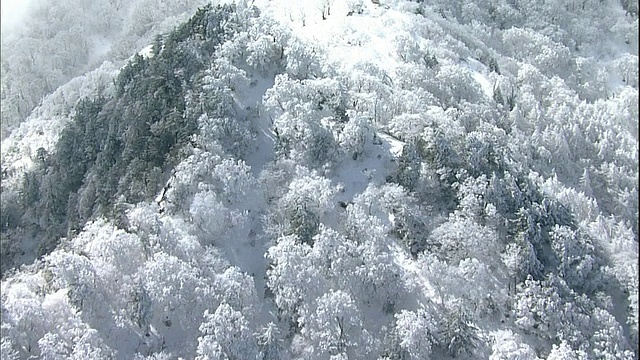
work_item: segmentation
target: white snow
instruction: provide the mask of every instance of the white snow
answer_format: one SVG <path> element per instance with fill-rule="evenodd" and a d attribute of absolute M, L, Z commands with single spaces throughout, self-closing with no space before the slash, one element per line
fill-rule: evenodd
<path fill-rule="evenodd" d="M 466 67 L 472 72 L 472 76 L 481 87 L 484 93 L 487 97 L 492 98 L 493 96 L 493 86 L 490 81 L 485 74 L 489 73 L 488 72 L 488 68 L 483 64 L 479 61 L 473 58 L 466 58 L 465 63 Z"/>
<path fill-rule="evenodd" d="M 394 42 L 397 34 L 413 34 L 415 23 L 409 22 L 409 13 L 393 6 L 399 3 L 391 0 L 384 6 L 375 5 L 368 0 L 363 0 L 363 14 L 347 15 L 349 1 L 313 0 L 256 0 L 255 4 L 262 9 L 263 16 L 271 16 L 294 29 L 295 34 L 326 51 L 326 64 L 330 64 L 339 74 L 348 75 L 362 63 L 372 64 L 392 78 L 400 61 Z M 381 129 L 376 130 L 377 141 L 367 144 L 364 152 L 355 159 L 348 156 L 333 169 L 324 174 L 339 190 L 336 200 L 348 202 L 372 184 L 379 185 L 386 183 L 386 176 L 393 173 L 406 144 Z M 262 227 L 264 198 L 247 199 L 245 206 L 252 209 L 246 226 L 238 230 L 239 243 L 221 245 L 228 261 L 253 277 L 258 296 L 262 299 L 265 286 L 265 275 L 268 264 L 264 256 L 268 246 Z M 255 150 L 245 159 L 256 179 L 274 156 L 275 137 L 270 119 L 262 113 L 262 100 L 266 90 L 273 86 L 275 74 L 263 75 L 249 74 L 252 85 L 235 95 L 240 110 L 237 117 L 246 117 L 251 120 L 257 135 Z M 32 158 L 38 148 L 53 149 L 59 133 L 69 119 L 65 117 L 42 118 L 35 116 L 3 141 L 2 163 L 19 175 L 33 166 Z M 403 269 L 406 281 L 417 296 L 418 303 L 425 304 L 442 302 L 421 268 L 420 262 L 411 258 L 405 248 L 390 237 L 387 245 L 393 261 Z M 484 64 L 468 55 L 469 49 L 448 48 L 441 43 L 437 43 L 435 52 L 438 56 L 442 53 L 459 55 L 457 65 L 468 71 L 488 98 L 493 98 L 492 74 Z M 439 24 L 447 32 L 463 31 L 455 24 L 430 13 L 425 20 Z M 262 324 L 274 319 L 273 309 L 268 301 L 263 301 L 257 321 Z M 103 39 L 95 39 L 95 57 L 108 53 L 111 45 Z M 610 74 L 607 84 L 612 92 L 617 92 L 625 85 L 614 74 Z M 383 319 L 384 315 L 377 309 L 364 309 L 370 322 Z M 50 295 L 44 305 L 52 306 L 63 299 L 63 292 Z M 325 224 L 331 226 L 338 226 L 339 208 Z M 169 348 L 179 348 L 180 334 L 168 340 Z M 322 19 L 322 5 L 332 2 L 331 13 Z M 137 52 L 142 56 L 153 57 L 152 45 Z M 496 323 L 479 324 L 481 333 L 500 325 Z M 390 212 L 381 220 L 392 224 L 398 219 Z M 467 46 L 474 42 L 473 35 L 464 34 Z M 624 322 L 624 310 L 620 308 L 615 317 Z M 123 339 L 122 348 L 132 347 Z M 459 40 L 463 34 L 454 34 Z M 11 181 L 19 179 L 16 175 Z"/>
<path fill-rule="evenodd" d="M 17 186 L 22 174 L 32 169 L 38 148 L 42 148 L 48 152 L 52 152 L 59 135 L 62 131 L 70 119 L 63 116 L 56 116 L 45 118 L 35 115 L 30 117 L 11 133 L 10 136 L 2 141 L 1 160 L 4 169 L 14 173 L 15 179 L 7 178 L 6 180 L 10 182 L 17 181 L 13 185 Z"/>
<path fill-rule="evenodd" d="M 254 176 L 258 177 L 265 164 L 272 160 L 274 155 L 273 151 L 275 144 L 275 135 L 272 130 L 271 125 L 271 121 L 268 117 L 261 114 L 262 103 L 262 99 L 267 90 L 273 86 L 275 81 L 275 74 L 271 74 L 266 77 L 255 75 L 253 77 L 254 84 L 242 95 L 242 105 L 251 110 L 245 115 L 252 118 L 257 135 L 256 147 L 255 151 L 248 156 L 247 163 L 251 168 Z"/>
<path fill-rule="evenodd" d="M 374 64 L 389 74 L 393 72 L 398 62 L 397 56 L 394 52 L 393 40 L 395 35 L 403 31 L 409 31 L 410 24 L 406 22 L 406 13 L 384 6 L 375 5 L 369 1 L 363 1 L 362 14 L 354 13 L 348 17 L 349 9 L 347 2 L 332 1 L 330 14 L 323 21 L 321 9 L 324 1 L 318 0 L 296 2 L 285 0 L 259 0 L 255 2 L 264 12 L 284 23 L 289 23 L 296 35 L 326 48 L 328 57 L 327 62 L 338 65 L 345 73 L 355 65 L 364 62 Z"/>
<path fill-rule="evenodd" d="M 414 286 L 419 289 L 419 293 L 424 296 L 424 299 L 429 299 L 434 302 L 441 302 L 441 299 L 438 298 L 437 293 L 429 281 L 424 275 L 422 271 L 418 266 L 418 263 L 407 256 L 407 252 L 398 244 L 394 242 L 390 247 L 390 250 L 393 255 L 395 262 L 405 270 L 407 278 L 407 282 L 411 283 Z"/>
<path fill-rule="evenodd" d="M 331 176 L 335 183 L 341 185 L 341 191 L 338 195 L 338 200 L 347 202 L 352 200 L 354 196 L 358 195 L 364 191 L 370 183 L 376 184 L 380 184 L 384 182 L 384 175 L 386 172 L 385 168 L 388 164 L 389 158 L 383 154 L 384 149 L 372 149 L 373 156 L 364 156 L 356 160 L 346 159 L 342 162 Z M 380 159 L 376 158 L 380 154 Z"/>
<path fill-rule="evenodd" d="M 138 52 L 138 56 L 139 55 L 145 58 L 152 58 L 153 56 L 153 45 L 148 45 Z"/>
<path fill-rule="evenodd" d="M 405 144 L 405 143 L 388 134 L 380 132 L 376 135 L 379 137 L 389 145 L 389 149 L 390 153 L 396 158 L 399 158 L 402 154 Z"/>

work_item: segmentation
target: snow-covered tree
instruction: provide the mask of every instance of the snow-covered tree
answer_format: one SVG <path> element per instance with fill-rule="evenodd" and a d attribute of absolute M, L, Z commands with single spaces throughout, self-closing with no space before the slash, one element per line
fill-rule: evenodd
<path fill-rule="evenodd" d="M 563 277 L 569 286 L 588 292 L 593 289 L 602 285 L 598 283 L 601 280 L 597 278 L 595 284 L 593 277 L 597 275 L 599 264 L 599 260 L 595 253 L 594 248 L 589 239 L 576 233 L 565 227 L 555 226 L 551 233 L 552 243 L 552 248 L 556 255 L 559 261 L 559 272 Z"/>
<path fill-rule="evenodd" d="M 447 258 L 452 264 L 456 264 L 462 260 L 469 258 L 476 258 L 487 263 L 491 263 L 499 253 L 500 247 L 496 234 L 490 229 L 480 226 L 472 221 L 460 219 L 450 219 L 450 221 L 446 222 L 433 230 L 429 238 L 429 242 L 439 244 L 439 248 L 438 252 Z"/>
<path fill-rule="evenodd" d="M 539 358 L 533 348 L 524 342 L 522 338 L 510 330 L 498 330 L 493 335 L 492 352 L 488 360 L 538 360 Z"/>
<path fill-rule="evenodd" d="M 193 265 L 165 253 L 159 252 L 152 257 L 146 264 L 142 273 L 144 288 L 148 294 L 151 302 L 152 326 L 166 336 L 182 339 L 186 351 L 192 351 L 196 345 L 190 337 L 197 331 L 196 325 L 201 321 L 202 315 L 207 308 L 213 308 L 216 303 L 212 287 L 199 273 L 198 269 Z"/>
<path fill-rule="evenodd" d="M 215 244 L 222 245 L 234 242 L 238 236 L 232 229 L 241 229 L 246 221 L 246 214 L 236 210 L 231 210 L 224 205 L 214 191 L 204 191 L 195 195 L 189 210 L 194 225 L 198 230 L 198 234 L 204 244 Z"/>
<path fill-rule="evenodd" d="M 340 290 L 333 291 L 331 290 L 317 299 L 317 308 L 310 314 L 308 319 L 303 319 L 303 334 L 312 340 L 317 355 L 327 354 L 336 355 L 344 353 L 359 358 L 365 355 L 368 338 L 368 333 L 363 327 L 360 312 L 350 293 Z"/>
<path fill-rule="evenodd" d="M 43 0 L 27 6 L 21 23 L 2 35 L 1 258 L 2 358 L 143 359 L 372 359 L 399 360 L 440 358 L 541 359 L 632 359 L 638 356 L 638 148 L 637 1 L 566 0 L 408 1 L 240 1 L 215 7 L 204 0 L 62 1 Z"/>
<path fill-rule="evenodd" d="M 234 310 L 228 303 L 221 303 L 212 314 L 208 310 L 204 312 L 204 320 L 199 328 L 202 335 L 198 339 L 197 355 L 195 358 L 199 360 L 218 359 L 258 359 L 259 353 L 257 343 L 250 324 L 245 318 L 241 312 Z"/>
<path fill-rule="evenodd" d="M 312 43 L 308 43 L 303 39 L 294 36 L 290 38 L 288 45 L 284 50 L 285 64 L 285 68 L 288 75 L 295 79 L 300 79 L 315 78 L 322 74 L 322 68 L 320 64 L 322 63 L 323 50 Z M 323 0 L 328 2 L 334 0 Z"/>
<path fill-rule="evenodd" d="M 577 360 L 587 358 L 587 354 L 580 350 L 573 350 L 566 341 L 562 341 L 558 346 L 558 344 L 554 344 L 551 351 L 548 356 L 546 360 Z"/>
<path fill-rule="evenodd" d="M 432 354 L 432 345 L 434 342 L 435 331 L 437 330 L 437 322 L 429 312 L 424 308 L 419 308 L 416 312 L 404 310 L 395 315 L 396 321 L 396 330 L 401 340 L 399 345 L 414 359 L 429 359 Z"/>
<path fill-rule="evenodd" d="M 448 304 L 448 309 L 446 309 L 443 320 L 442 318 L 438 325 L 438 329 L 435 334 L 435 342 L 437 346 L 448 354 L 453 357 L 457 357 L 462 354 L 474 355 L 475 350 L 480 344 L 480 339 L 478 335 L 478 328 L 473 321 L 467 310 L 454 302 L 453 304 Z"/>
<path fill-rule="evenodd" d="M 271 264 L 267 272 L 267 285 L 273 295 L 275 303 L 285 320 L 294 320 L 293 327 L 299 310 L 305 300 L 313 296 L 319 292 L 319 282 L 321 278 L 309 260 L 308 255 L 311 250 L 310 246 L 299 241 L 296 236 L 290 235 L 277 240 L 277 244 L 269 248 L 266 256 Z"/>
<path fill-rule="evenodd" d="M 283 340 L 280 332 L 276 324 L 271 322 L 262 328 L 255 334 L 257 339 L 258 345 L 263 355 L 262 360 L 280 360 L 283 352 Z"/>
<path fill-rule="evenodd" d="M 216 276 L 216 294 L 220 302 L 228 304 L 234 308 L 239 310 L 248 321 L 253 321 L 259 309 L 258 297 L 252 277 L 247 274 L 241 272 L 239 268 L 231 266 L 222 273 Z"/>
<path fill-rule="evenodd" d="M 273 216 L 273 220 L 283 224 L 287 234 L 296 234 L 302 242 L 311 242 L 313 237 L 318 231 L 320 223 L 326 213 L 330 212 L 335 206 L 333 199 L 336 191 L 329 180 L 314 173 L 304 168 L 299 167 L 296 172 L 299 173 L 288 186 L 288 190 L 278 201 L 278 205 Z"/>
<path fill-rule="evenodd" d="M 345 123 L 339 135 L 338 140 L 340 146 L 344 149 L 347 154 L 351 154 L 353 160 L 357 160 L 358 157 L 364 153 L 367 146 L 371 144 L 375 136 L 375 132 L 370 122 L 367 118 L 359 116 L 354 114 L 354 115 L 349 116 L 349 120 Z"/>

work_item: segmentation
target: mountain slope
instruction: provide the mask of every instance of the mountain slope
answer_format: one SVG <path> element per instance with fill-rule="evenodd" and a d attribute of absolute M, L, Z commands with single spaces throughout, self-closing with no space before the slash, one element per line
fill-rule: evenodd
<path fill-rule="evenodd" d="M 258 1 L 200 8 L 190 19 L 156 40 L 121 68 L 108 64 L 57 89 L 2 143 L 2 357 L 163 358 L 312 359 L 579 358 L 635 358 L 638 332 L 637 78 L 637 40 L 631 31 L 638 22 L 631 3 L 482 2 L 460 6 L 446 2 L 315 2 Z"/>

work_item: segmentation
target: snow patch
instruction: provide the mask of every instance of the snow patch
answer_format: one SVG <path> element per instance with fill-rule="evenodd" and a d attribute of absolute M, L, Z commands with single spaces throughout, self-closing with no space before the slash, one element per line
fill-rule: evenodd
<path fill-rule="evenodd" d="M 485 74 L 488 73 L 488 68 L 483 64 L 479 61 L 473 58 L 466 58 L 465 63 L 466 67 L 470 70 L 474 79 L 481 87 L 483 91 L 487 97 L 492 98 L 493 96 L 493 86 L 490 81 Z"/>
<path fill-rule="evenodd" d="M 154 54 L 153 53 L 153 45 L 149 45 L 147 46 L 138 52 L 138 56 L 139 55 L 145 58 L 152 58 Z"/>
<path fill-rule="evenodd" d="M 389 149 L 394 158 L 399 158 L 402 154 L 404 147 L 406 143 L 388 134 L 380 132 L 376 135 L 389 145 L 390 149 Z"/>

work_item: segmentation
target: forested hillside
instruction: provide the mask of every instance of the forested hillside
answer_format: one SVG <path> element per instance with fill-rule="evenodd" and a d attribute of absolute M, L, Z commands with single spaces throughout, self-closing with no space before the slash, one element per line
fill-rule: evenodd
<path fill-rule="evenodd" d="M 26 118 L 36 106 L 41 105 L 45 97 L 72 79 L 98 67 L 105 61 L 119 64 L 152 40 L 155 34 L 171 30 L 176 25 L 187 20 L 200 5 L 206 4 L 206 0 L 162 0 L 137 0 L 129 1 L 119 0 L 97 1 L 75 0 L 23 0 L 24 14 L 17 14 L 18 19 L 11 19 L 11 25 L 3 26 L 1 47 L 2 57 L 1 76 L 2 122 L 1 133 L 2 140 Z"/>
<path fill-rule="evenodd" d="M 2 159 L 1 273 L 2 359 L 347 359 L 636 359 L 638 355 L 638 10 L 637 0 L 540 1 L 536 0 L 447 1 L 357 0 L 190 2 L 102 2 L 74 1 L 58 3 L 34 0 L 34 19 L 56 19 L 47 25 L 29 21 L 2 40 Z M 28 53 L 5 52 L 5 43 L 38 42 Z M 66 7 L 92 13 L 76 22 L 60 17 Z M 82 34 L 82 39 L 63 38 L 55 34 Z"/>

